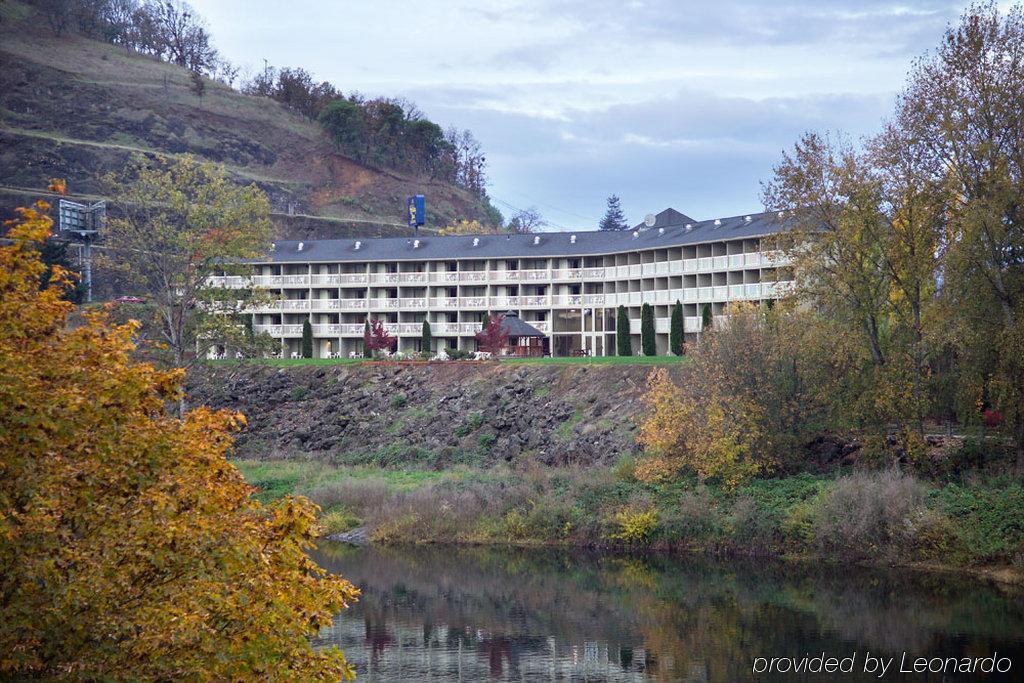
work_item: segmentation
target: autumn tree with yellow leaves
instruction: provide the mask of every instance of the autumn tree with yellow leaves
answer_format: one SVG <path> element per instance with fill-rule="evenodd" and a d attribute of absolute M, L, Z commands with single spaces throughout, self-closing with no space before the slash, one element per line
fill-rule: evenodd
<path fill-rule="evenodd" d="M 357 597 L 357 590 L 343 578 L 327 575 L 305 555 L 317 533 L 315 507 L 303 498 L 289 498 L 265 507 L 251 497 L 253 490 L 225 458 L 232 445 L 232 432 L 245 423 L 241 414 L 199 408 L 178 419 L 166 410 L 182 393 L 182 370 L 160 370 L 132 359 L 134 324 L 114 325 L 95 312 L 73 329 L 66 324 L 73 306 L 61 297 L 70 284 L 67 274 L 57 269 L 46 288 L 39 289 L 44 268 L 37 249 L 51 232 L 43 202 L 20 210 L 7 235 L 12 244 L 0 248 L 0 678 L 41 678 L 59 680 L 336 680 L 353 675 L 340 650 L 313 648 L 308 640 Z"/>

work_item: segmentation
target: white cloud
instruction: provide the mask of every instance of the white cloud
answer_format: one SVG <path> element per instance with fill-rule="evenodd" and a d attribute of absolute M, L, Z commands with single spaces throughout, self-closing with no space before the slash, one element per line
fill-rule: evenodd
<path fill-rule="evenodd" d="M 193 3 L 208 20 L 219 49 L 238 63 L 302 66 L 346 91 L 408 96 L 439 123 L 471 128 L 488 151 L 493 194 L 523 204 L 535 203 L 565 209 L 564 221 L 601 213 L 605 196 L 616 191 L 633 217 L 671 205 L 700 217 L 756 210 L 758 186 L 782 151 L 806 128 L 843 129 L 856 136 L 877 128 L 913 57 L 936 45 L 947 22 L 955 19 L 964 5 L 936 0 L 841 2 L 837 0 L 719 0 L 713 3 L 683 3 L 676 0 L 508 0 L 429 2 L 328 3 L 297 0 L 285 4 L 263 0 L 206 0 Z"/>

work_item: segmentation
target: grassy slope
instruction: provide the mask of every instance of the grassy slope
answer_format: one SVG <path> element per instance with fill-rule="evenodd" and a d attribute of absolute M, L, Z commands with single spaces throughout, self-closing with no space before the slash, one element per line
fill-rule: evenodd
<path fill-rule="evenodd" d="M 435 223 L 458 217 L 481 217 L 480 202 L 462 190 L 443 183 L 365 167 L 335 153 L 317 124 L 269 100 L 244 95 L 209 80 L 203 98 L 190 93 L 188 75 L 183 69 L 103 43 L 72 35 L 54 36 L 24 4 L 10 0 L 0 5 L 0 60 L 4 65 L 0 73 L 0 188 L 29 192 L 44 188 L 50 176 L 67 177 L 72 192 L 97 192 L 96 173 L 119 168 L 133 152 L 191 153 L 225 163 L 239 180 L 261 184 L 280 210 L 290 201 L 297 203 L 299 213 L 344 219 L 353 225 L 327 225 L 325 230 L 356 227 L 363 222 L 403 225 L 405 196 L 414 190 L 428 193 Z"/>

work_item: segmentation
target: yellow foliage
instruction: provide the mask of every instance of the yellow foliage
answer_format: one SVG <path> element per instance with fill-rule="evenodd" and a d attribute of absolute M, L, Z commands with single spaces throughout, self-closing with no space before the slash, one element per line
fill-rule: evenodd
<path fill-rule="evenodd" d="M 0 596 L 0 678 L 41 678 L 58 680 L 335 680 L 352 677 L 351 669 L 338 649 L 314 650 L 308 640 L 359 594 L 351 584 L 318 568 L 305 554 L 315 539 L 316 507 L 303 498 L 288 498 L 265 508 L 251 497 L 252 490 L 225 457 L 244 418 L 237 413 L 199 408 L 178 419 L 165 410 L 181 393 L 182 371 L 163 371 L 132 359 L 134 323 L 116 326 L 94 313 L 73 330 L 65 322 L 73 306 L 61 298 L 70 278 L 57 267 L 48 287 L 39 291 L 44 268 L 36 247 L 51 233 L 45 202 L 32 208 L 20 209 L 8 235 L 13 244 L 0 247 Z"/>
<path fill-rule="evenodd" d="M 476 220 L 472 220 L 462 219 L 446 227 L 439 230 L 439 234 L 448 236 L 453 235 L 471 235 L 498 234 L 500 231 L 497 227 L 485 225 Z"/>
<path fill-rule="evenodd" d="M 769 467 L 754 456 L 753 443 L 764 438 L 757 424 L 758 408 L 755 402 L 736 396 L 722 396 L 716 390 L 714 384 L 702 383 L 703 393 L 697 397 L 673 383 L 664 367 L 652 371 L 648 378 L 648 391 L 643 398 L 649 411 L 639 425 L 638 440 L 648 456 L 636 465 L 637 480 L 649 482 L 669 479 L 684 467 L 691 469 L 702 479 L 718 477 L 728 487 L 733 487 Z"/>
<path fill-rule="evenodd" d="M 658 523 L 658 512 L 654 509 L 639 510 L 634 508 L 626 508 L 613 513 L 612 520 L 619 530 L 612 534 L 611 538 L 629 543 L 639 543 L 647 540 L 656 528 Z"/>

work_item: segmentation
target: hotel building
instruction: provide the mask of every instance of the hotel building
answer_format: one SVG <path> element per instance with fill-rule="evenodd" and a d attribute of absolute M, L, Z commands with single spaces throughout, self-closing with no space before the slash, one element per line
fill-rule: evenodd
<path fill-rule="evenodd" d="M 640 348 L 640 308 L 646 302 L 654 308 L 657 353 L 668 353 L 671 308 L 677 300 L 683 304 L 685 338 L 690 342 L 700 334 L 705 308 L 713 317 L 721 315 L 730 301 L 770 301 L 783 295 L 792 278 L 774 238 L 787 227 L 785 214 L 767 213 L 699 221 L 667 208 L 652 222 L 627 231 L 592 231 L 464 236 L 433 236 L 275 242 L 268 257 L 253 261 L 253 276 L 217 276 L 214 283 L 229 287 L 254 285 L 270 291 L 272 300 L 253 310 L 253 327 L 280 341 L 285 358 L 299 351 L 303 321 L 312 323 L 315 357 L 361 352 L 365 320 L 378 318 L 398 340 L 399 352 L 420 352 L 422 322 L 429 319 L 436 351 L 442 347 L 476 350 L 476 334 L 487 314 L 515 311 L 520 318 L 545 334 L 551 355 L 615 355 L 616 310 L 621 304 L 628 312 L 634 352 Z"/>

